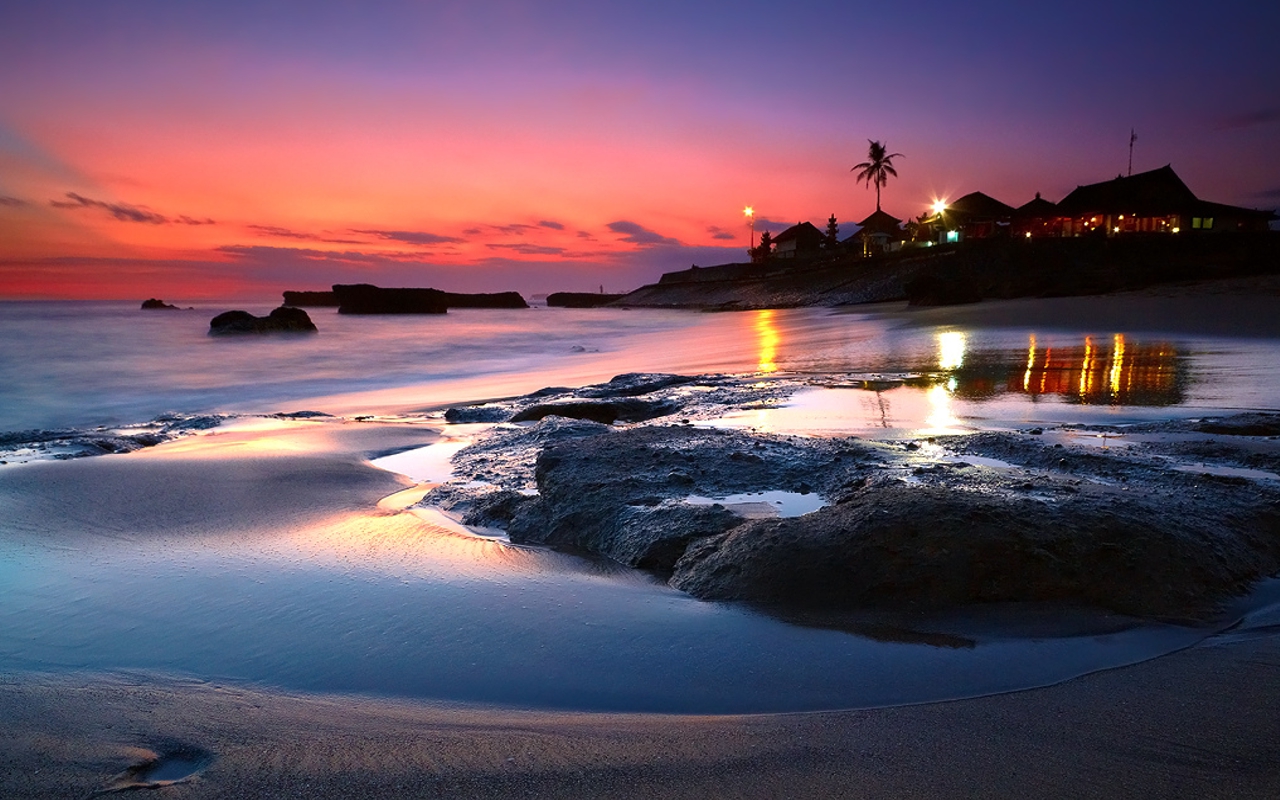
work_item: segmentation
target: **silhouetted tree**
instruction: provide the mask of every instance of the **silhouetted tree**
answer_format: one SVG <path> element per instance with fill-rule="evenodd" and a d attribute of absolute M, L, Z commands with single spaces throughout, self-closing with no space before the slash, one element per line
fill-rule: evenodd
<path fill-rule="evenodd" d="M 906 157 L 899 153 L 888 154 L 885 144 L 878 141 L 869 140 L 868 160 L 852 167 L 851 171 L 857 171 L 856 178 L 869 186 L 874 184 L 876 191 L 876 210 L 881 211 L 880 201 L 881 187 L 885 185 L 889 176 L 897 177 L 897 173 L 892 164 L 892 159 Z"/>
<path fill-rule="evenodd" d="M 838 245 L 838 233 L 839 229 L 836 217 L 834 213 L 829 218 L 825 234 L 824 245 L 827 250 L 834 250 Z"/>
<path fill-rule="evenodd" d="M 772 237 L 769 231 L 766 230 L 762 232 L 759 244 L 752 253 L 752 257 L 753 261 L 764 261 L 771 257 L 773 245 Z"/>

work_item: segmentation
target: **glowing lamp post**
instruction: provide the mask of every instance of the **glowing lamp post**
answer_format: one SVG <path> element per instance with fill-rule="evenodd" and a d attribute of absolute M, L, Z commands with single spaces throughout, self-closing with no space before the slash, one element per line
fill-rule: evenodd
<path fill-rule="evenodd" d="M 754 209 L 750 206 L 746 206 L 743 211 L 744 215 L 747 219 L 749 226 L 749 250 L 753 250 L 755 246 L 754 243 Z"/>

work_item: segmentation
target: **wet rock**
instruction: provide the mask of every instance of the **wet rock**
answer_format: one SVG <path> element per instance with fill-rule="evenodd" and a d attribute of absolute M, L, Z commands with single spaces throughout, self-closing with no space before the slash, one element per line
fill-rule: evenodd
<path fill-rule="evenodd" d="M 778 437 L 762 437 L 730 431 L 692 429 L 680 426 L 640 428 L 603 434 L 545 447 L 536 460 L 535 479 L 539 494 L 536 501 L 523 506 L 506 529 L 512 541 L 545 544 L 569 550 L 587 550 L 633 566 L 663 574 L 669 572 L 691 541 L 714 535 L 740 524 L 743 519 L 720 505 L 692 505 L 682 501 L 694 491 L 711 497 L 756 489 L 793 487 L 822 466 L 831 464 L 831 451 L 857 445 L 813 441 L 809 447 Z M 750 460 L 730 459 L 754 440 L 777 458 Z M 854 470 L 859 459 L 846 456 L 846 470 Z M 831 471 L 825 478 L 829 483 L 844 473 Z"/>
<path fill-rule="evenodd" d="M 577 390 L 576 394 L 581 397 L 600 398 L 634 397 L 677 386 L 681 386 L 696 382 L 698 378 L 671 374 L 649 373 L 626 373 L 614 377 L 607 383 L 590 386 Z"/>
<path fill-rule="evenodd" d="M 480 406 L 466 406 L 449 408 L 445 413 L 444 417 L 447 422 L 454 424 L 479 423 L 495 423 L 507 421 L 513 415 L 510 410 L 500 406 L 482 405 Z"/>
<path fill-rule="evenodd" d="M 1252 436 L 1259 437 L 1280 435 L 1280 414 L 1248 413 L 1220 419 L 1206 420 L 1196 426 L 1196 430 L 1206 433 L 1239 436 Z"/>
<path fill-rule="evenodd" d="M 219 335 L 279 333 L 313 333 L 318 330 L 304 310 L 285 306 L 280 306 L 264 317 L 259 317 L 241 310 L 228 311 L 216 316 L 211 320 L 209 335 Z"/>
<path fill-rule="evenodd" d="M 514 422 L 536 421 L 551 415 L 610 424 L 618 421 L 627 422 L 638 422 L 672 414 L 680 410 L 681 405 L 673 401 L 646 401 L 633 398 L 622 398 L 617 400 L 599 401 L 573 401 L 537 404 L 524 409 L 510 418 Z"/>
<path fill-rule="evenodd" d="M 947 606 L 1000 601 L 1062 601 L 1087 604 L 1135 615 L 1203 615 L 1227 595 L 1238 593 L 1280 565 L 1280 508 L 1241 492 L 1231 499 L 1244 502 L 1225 520 L 1223 505 L 1173 506 L 1152 494 L 1120 498 L 1078 493 L 1054 502 L 953 486 L 884 485 L 864 489 L 845 502 L 796 519 L 752 521 L 718 536 L 695 542 L 675 566 L 671 584 L 700 598 L 834 609 L 899 604 Z"/>

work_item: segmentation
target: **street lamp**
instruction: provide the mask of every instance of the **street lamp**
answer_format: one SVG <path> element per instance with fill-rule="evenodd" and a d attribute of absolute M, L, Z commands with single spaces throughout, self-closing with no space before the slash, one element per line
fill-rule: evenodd
<path fill-rule="evenodd" d="M 749 237 L 749 248 L 754 250 L 754 209 L 750 206 L 746 206 L 743 211 L 745 217 L 747 218 L 750 232 Z"/>

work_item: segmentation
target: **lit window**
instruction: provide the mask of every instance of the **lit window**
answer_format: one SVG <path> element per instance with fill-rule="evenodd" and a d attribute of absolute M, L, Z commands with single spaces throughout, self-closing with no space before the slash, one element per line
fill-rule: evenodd
<path fill-rule="evenodd" d="M 1204 218 L 1202 227 L 1205 229 L 1211 229 L 1213 226 L 1213 218 Z"/>
<path fill-rule="evenodd" d="M 1199 229 L 1203 226 L 1201 224 L 1203 220 L 1199 217 L 1192 217 L 1192 229 Z"/>

